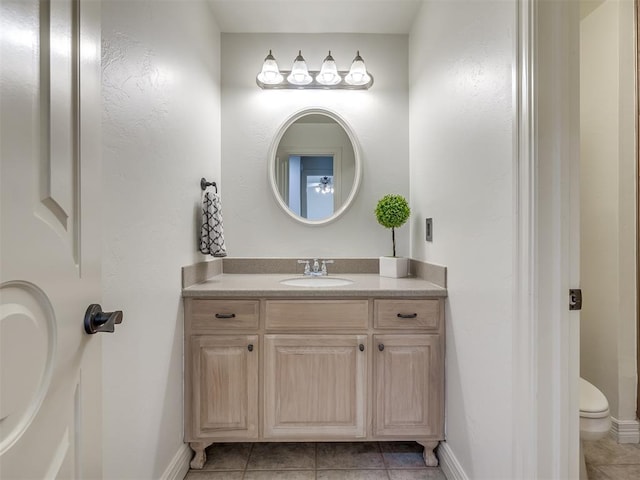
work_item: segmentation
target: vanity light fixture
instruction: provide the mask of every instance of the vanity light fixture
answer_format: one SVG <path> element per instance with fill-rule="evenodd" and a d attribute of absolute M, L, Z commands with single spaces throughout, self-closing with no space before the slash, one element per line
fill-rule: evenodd
<path fill-rule="evenodd" d="M 358 86 L 365 85 L 371 81 L 371 78 L 366 71 L 366 67 L 363 60 L 358 51 L 356 56 L 352 63 L 349 73 L 345 76 L 345 82 L 351 85 Z"/>
<path fill-rule="evenodd" d="M 313 78 L 309 74 L 306 63 L 302 55 L 300 49 L 298 55 L 295 59 L 292 68 L 291 73 L 287 77 L 287 81 L 291 84 L 298 86 L 302 86 L 307 85 L 313 81 Z"/>
<path fill-rule="evenodd" d="M 342 79 L 338 73 L 337 67 L 333 58 L 331 55 L 331 51 L 329 51 L 328 56 L 324 60 L 320 71 L 315 78 L 318 83 L 329 86 L 331 85 L 335 85 L 341 82 Z"/>
<path fill-rule="evenodd" d="M 258 81 L 266 85 L 273 85 L 281 83 L 283 80 L 283 76 L 280 74 L 277 63 L 275 59 L 272 54 L 271 50 L 269 50 L 269 53 L 265 59 L 263 65 L 262 70 L 257 77 Z"/>
<path fill-rule="evenodd" d="M 373 83 L 373 78 L 367 70 L 363 59 L 358 51 L 349 71 L 339 71 L 330 50 L 323 62 L 320 71 L 309 71 L 305 60 L 300 50 L 294 61 L 291 71 L 280 71 L 270 49 L 269 53 L 265 59 L 261 71 L 255 79 L 259 87 L 263 89 L 344 89 L 354 90 L 369 89 Z"/>

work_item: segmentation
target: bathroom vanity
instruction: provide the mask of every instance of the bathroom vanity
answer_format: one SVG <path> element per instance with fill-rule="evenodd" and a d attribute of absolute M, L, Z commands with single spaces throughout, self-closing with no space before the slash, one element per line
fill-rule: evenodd
<path fill-rule="evenodd" d="M 344 274 L 352 283 L 346 286 L 317 288 L 288 286 L 280 282 L 294 275 L 266 274 L 228 274 L 224 273 L 183 289 L 185 316 L 185 438 L 195 453 L 190 467 L 202 468 L 206 460 L 205 448 L 215 442 L 368 441 L 413 440 L 424 446 L 424 462 L 431 467 L 438 464 L 433 450 L 444 437 L 444 299 L 447 290 L 419 278 L 389 279 L 373 274 Z"/>

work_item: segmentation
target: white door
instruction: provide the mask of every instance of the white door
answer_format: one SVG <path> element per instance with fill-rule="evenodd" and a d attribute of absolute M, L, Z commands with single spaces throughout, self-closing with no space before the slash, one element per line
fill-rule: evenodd
<path fill-rule="evenodd" d="M 579 288 L 579 8 L 579 2 L 539 2 L 532 0 L 521 0 L 518 4 L 519 39 L 518 138 L 519 159 L 518 172 L 518 244 L 517 248 L 518 294 L 518 321 L 514 325 L 514 422 L 517 433 L 514 437 L 513 478 L 534 479 L 577 479 L 579 474 L 579 311 L 569 311 L 569 288 Z"/>
<path fill-rule="evenodd" d="M 579 2 L 543 2 L 537 7 L 538 23 L 536 82 L 536 124 L 537 183 L 538 253 L 537 361 L 538 371 L 538 478 L 577 479 L 579 475 L 579 311 L 570 311 L 570 289 L 579 288 L 580 245 L 579 172 Z"/>
<path fill-rule="evenodd" d="M 94 1 L 66 0 L 1 0 L 0 5 L 0 335 L 0 475 L 1 479 L 101 478 L 101 356 L 100 335 L 86 335 L 82 324 L 87 305 L 100 301 L 100 124 L 100 4 Z"/>

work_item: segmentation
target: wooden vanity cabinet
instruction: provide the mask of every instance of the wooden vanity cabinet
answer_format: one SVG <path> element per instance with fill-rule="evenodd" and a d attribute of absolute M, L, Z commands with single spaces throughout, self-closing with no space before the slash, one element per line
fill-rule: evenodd
<path fill-rule="evenodd" d="M 444 439 L 444 310 L 443 299 L 373 299 L 373 366 L 373 438 L 412 439 L 424 446 L 424 461 L 427 466 L 438 466 L 438 460 L 434 453 L 439 441 Z"/>
<path fill-rule="evenodd" d="M 411 435 L 436 437 L 444 431 L 444 325 L 441 299 L 374 299 L 374 327 L 376 332 L 389 331 L 389 333 L 374 333 L 374 411 L 373 434 L 377 437 Z"/>
<path fill-rule="evenodd" d="M 365 438 L 367 369 L 365 346 L 367 335 L 302 335 L 277 334 L 265 335 L 264 378 L 264 439 L 290 439 L 312 440 Z"/>
<path fill-rule="evenodd" d="M 258 352 L 256 348 L 258 341 L 258 335 L 197 335 L 192 337 L 192 407 L 192 426 L 194 436 L 199 438 L 224 439 L 236 438 L 243 439 L 258 439 Z"/>
<path fill-rule="evenodd" d="M 377 437 L 391 436 L 396 437 L 406 435 L 417 437 L 422 436 L 437 436 L 441 429 L 441 403 L 442 377 L 440 373 L 442 369 L 439 339 L 437 335 L 419 335 L 374 335 L 374 411 L 373 434 Z"/>
<path fill-rule="evenodd" d="M 444 329 L 443 300 L 439 298 L 275 299 L 209 299 L 185 297 L 185 438 L 195 452 L 191 468 L 202 468 L 206 459 L 204 449 L 213 442 L 266 441 L 414 440 L 425 446 L 425 464 L 438 465 L 433 450 L 444 437 Z"/>
<path fill-rule="evenodd" d="M 205 448 L 215 441 L 259 440 L 259 404 L 260 338 L 258 334 L 260 301 L 256 300 L 217 300 L 184 298 L 185 318 L 185 438 L 195 453 L 191 463 L 191 468 L 202 468 L 206 459 Z"/>
<path fill-rule="evenodd" d="M 311 300 L 289 299 L 266 299 L 265 303 L 264 408 L 264 439 L 281 439 L 321 440 L 366 438 L 366 406 L 368 377 L 367 344 L 367 329 L 369 321 L 369 299 L 331 299 Z"/>

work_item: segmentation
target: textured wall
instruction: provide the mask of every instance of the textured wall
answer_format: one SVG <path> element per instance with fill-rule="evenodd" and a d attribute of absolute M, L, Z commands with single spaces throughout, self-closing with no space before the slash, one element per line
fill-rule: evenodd
<path fill-rule="evenodd" d="M 511 417 L 512 382 L 513 248 L 514 244 L 513 189 L 513 130 L 512 77 L 514 65 L 515 4 L 511 2 L 476 1 L 469 2 L 435 2 L 424 3 L 411 32 L 409 46 L 410 70 L 410 157 L 412 222 L 411 227 L 411 255 L 417 259 L 448 266 L 446 397 L 447 442 L 470 479 L 511 479 L 513 425 Z M 425 217 L 433 217 L 433 243 L 425 243 Z"/>
<path fill-rule="evenodd" d="M 200 176 L 220 179 L 219 31 L 205 1 L 107 1 L 103 3 L 103 191 L 104 195 L 103 308 L 124 310 L 124 321 L 115 334 L 104 336 L 104 475 L 106 479 L 158 479 L 183 443 L 182 359 L 183 347 L 180 267 L 202 259 L 196 248 L 196 210 L 200 197 Z"/>
<path fill-rule="evenodd" d="M 633 1 L 609 0 L 601 4 L 581 21 L 581 285 L 585 299 L 581 320 L 581 375 L 599 387 L 608 399 L 612 415 L 619 420 L 636 420 L 636 344 L 635 197 L 634 115 L 633 54 Z"/>
<path fill-rule="evenodd" d="M 379 198 L 388 193 L 409 194 L 407 50 L 407 35 L 308 34 L 222 34 L 222 173 L 224 181 L 221 185 L 226 242 L 229 255 L 242 257 L 259 256 L 338 257 L 391 255 L 391 234 L 377 223 L 373 211 Z M 267 172 L 268 152 L 273 138 L 287 118 L 295 112 L 308 107 L 326 107 L 339 114 L 351 127 L 360 143 L 363 161 L 363 178 L 359 194 L 351 208 L 338 220 L 326 226 L 308 227 L 293 220 L 279 208 L 269 186 Z M 376 81 L 369 91 L 300 91 L 296 90 L 264 91 L 256 86 L 255 78 L 269 49 L 272 49 L 281 69 L 289 69 L 298 49 L 302 49 L 309 68 L 318 70 L 329 48 L 340 69 L 348 69 L 358 48 Z M 406 225 L 397 232 L 398 254 L 408 256 L 409 229 Z"/>

